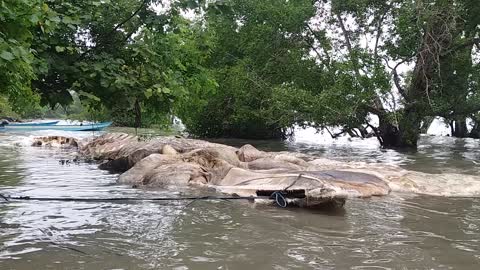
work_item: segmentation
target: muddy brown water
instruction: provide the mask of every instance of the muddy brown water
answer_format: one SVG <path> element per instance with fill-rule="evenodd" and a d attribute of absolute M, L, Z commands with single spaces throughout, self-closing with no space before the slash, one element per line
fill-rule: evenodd
<path fill-rule="evenodd" d="M 349 200 L 342 211 L 327 212 L 255 206 L 247 202 L 199 201 L 189 205 L 185 202 L 137 202 L 131 203 L 111 202 L 22 202 L 0 203 L 0 269 L 252 269 L 480 269 L 480 198 L 450 198 L 404 194 L 393 194 L 382 198 Z M 73 197 L 117 197 L 180 196 L 200 193 L 192 190 L 175 191 L 134 189 L 114 183 L 117 176 L 98 169 L 95 164 L 82 163 L 63 165 L 58 160 L 71 159 L 74 154 L 69 150 L 28 147 L 31 137 L 45 133 L 23 134 L 0 133 L 0 193 L 14 195 Z M 479 174 L 479 141 L 444 137 L 422 137 L 418 152 L 401 152 L 379 149 L 374 140 L 356 141 L 330 144 L 260 141 L 252 143 L 263 150 L 291 150 L 336 159 L 398 164 L 409 169 L 433 173 Z M 241 146 L 245 141 L 230 140 L 222 142 Z"/>

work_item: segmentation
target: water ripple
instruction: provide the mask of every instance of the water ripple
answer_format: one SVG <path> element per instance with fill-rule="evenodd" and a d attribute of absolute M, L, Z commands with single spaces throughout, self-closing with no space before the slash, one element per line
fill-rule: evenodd
<path fill-rule="evenodd" d="M 198 201 L 190 205 L 182 202 L 163 203 L 143 202 L 121 203 L 107 202 L 28 202 L 0 203 L 0 261 L 3 269 L 31 269 L 33 264 L 42 269 L 218 269 L 476 269 L 480 262 L 480 198 L 444 198 L 424 196 L 393 195 L 382 198 L 348 200 L 344 210 L 332 212 L 278 209 L 264 206 L 255 206 L 246 202 L 214 202 Z M 133 189 L 115 183 L 117 176 L 97 169 L 95 164 L 82 163 L 68 166 L 59 164 L 58 160 L 72 158 L 76 154 L 70 150 L 28 147 L 28 138 L 0 135 L 0 192 L 16 195 L 66 197 L 177 196 L 183 193 L 196 194 L 193 190 L 170 191 Z M 261 147 L 279 150 L 290 149 L 345 160 L 356 160 L 394 163 L 431 172 L 453 171 L 457 168 L 462 173 L 478 172 L 478 168 L 471 160 L 479 158 L 478 142 L 426 137 L 421 140 L 430 140 L 428 146 L 421 146 L 418 153 L 401 153 L 390 150 L 381 150 L 368 142 L 338 143 L 330 147 L 319 145 L 295 143 L 275 144 L 268 142 L 260 143 Z"/>

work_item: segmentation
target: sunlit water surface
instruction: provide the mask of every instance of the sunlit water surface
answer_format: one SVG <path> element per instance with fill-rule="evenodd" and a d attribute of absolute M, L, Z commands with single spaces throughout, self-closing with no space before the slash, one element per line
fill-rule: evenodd
<path fill-rule="evenodd" d="M 348 200 L 343 211 L 329 212 L 278 209 L 273 207 L 257 207 L 247 202 L 215 202 L 197 201 L 189 205 L 185 202 L 154 203 L 150 202 L 120 203 L 76 202 L 0 202 L 0 269 L 260 269 L 480 269 L 480 198 L 450 198 L 393 194 L 382 198 Z M 74 157 L 72 150 L 28 147 L 32 136 L 50 133 L 40 132 L 31 134 L 0 133 L 0 193 L 14 195 L 69 197 L 115 197 L 182 196 L 196 191 L 141 190 L 115 184 L 116 175 L 97 169 L 96 165 L 85 163 L 63 165 L 58 161 Z M 444 137 L 422 137 L 418 152 L 400 152 L 379 149 L 375 140 L 328 140 L 322 135 L 300 133 L 294 142 L 255 141 L 250 143 L 264 150 L 291 150 L 334 159 L 389 163 L 397 164 L 409 169 L 435 173 L 453 172 L 467 174 L 478 174 L 480 153 L 479 141 Z M 222 141 L 237 146 L 246 142 L 238 140 Z M 74 136 L 91 136 L 89 132 Z"/>

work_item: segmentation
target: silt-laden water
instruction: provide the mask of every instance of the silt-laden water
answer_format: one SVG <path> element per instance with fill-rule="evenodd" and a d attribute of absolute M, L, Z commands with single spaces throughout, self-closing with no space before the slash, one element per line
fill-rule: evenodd
<path fill-rule="evenodd" d="M 387 197 L 349 200 L 342 211 L 326 212 L 295 209 L 286 210 L 273 207 L 255 206 L 247 202 L 208 201 L 155 203 L 149 202 L 122 203 L 118 202 L 22 202 L 0 203 L 0 269 L 260 269 L 480 269 L 480 198 L 448 198 L 394 193 Z M 65 149 L 29 147 L 30 138 L 36 134 L 0 134 L 0 193 L 14 195 L 69 197 L 116 197 L 179 196 L 196 192 L 134 189 L 114 183 L 118 176 L 98 169 L 95 164 L 82 163 L 63 165 L 58 160 L 73 158 L 74 152 Z M 480 150 L 478 141 L 440 137 L 422 137 L 419 151 L 402 153 L 379 149 L 373 140 L 345 142 L 336 144 L 320 144 L 313 142 L 253 142 L 263 150 L 291 150 L 336 159 L 398 164 L 409 169 L 433 173 L 451 173 L 478 174 Z M 235 146 L 243 141 L 226 141 Z"/>

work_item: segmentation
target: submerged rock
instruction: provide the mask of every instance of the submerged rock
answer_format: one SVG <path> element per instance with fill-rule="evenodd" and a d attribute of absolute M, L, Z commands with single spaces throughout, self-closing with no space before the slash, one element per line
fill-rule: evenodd
<path fill-rule="evenodd" d="M 68 137 L 60 136 L 47 136 L 43 137 L 39 137 L 35 138 L 33 144 L 32 142 L 32 146 L 38 146 L 36 147 L 43 146 L 47 146 L 51 147 L 51 146 L 72 147 L 78 147 L 78 142 L 76 139 Z"/>
<path fill-rule="evenodd" d="M 179 153 L 174 149 L 174 148 L 169 145 L 164 145 L 162 149 L 161 153 L 165 155 L 175 155 Z"/>
<path fill-rule="evenodd" d="M 236 152 L 239 159 L 240 160 L 244 162 L 248 162 L 261 158 L 265 157 L 268 155 L 266 153 L 258 150 L 250 144 L 246 144 L 240 148 Z"/>

